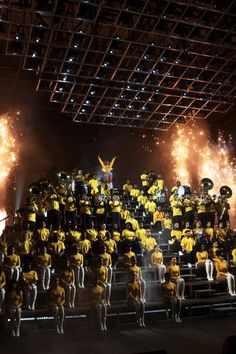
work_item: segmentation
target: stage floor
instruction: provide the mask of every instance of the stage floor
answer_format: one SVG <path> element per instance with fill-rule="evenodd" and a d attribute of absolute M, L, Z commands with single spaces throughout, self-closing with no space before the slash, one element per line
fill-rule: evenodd
<path fill-rule="evenodd" d="M 138 353 L 165 349 L 168 354 L 221 354 L 222 345 L 226 337 L 230 335 L 236 335 L 236 315 L 230 315 L 226 317 L 202 318 L 184 319 L 181 324 L 176 324 L 171 321 L 161 320 L 156 322 L 147 323 L 146 329 L 139 329 L 133 324 L 129 323 L 125 324 L 121 324 L 117 327 L 110 330 L 106 333 L 98 333 L 91 331 L 89 327 L 81 327 L 77 321 L 71 321 L 65 328 L 65 334 L 61 336 L 56 334 L 52 328 L 42 328 L 34 323 L 24 322 L 22 325 L 22 336 L 19 338 L 13 338 L 6 336 L 1 336 L 0 341 L 0 354 L 7 354 L 79 354 L 123 354 Z"/>

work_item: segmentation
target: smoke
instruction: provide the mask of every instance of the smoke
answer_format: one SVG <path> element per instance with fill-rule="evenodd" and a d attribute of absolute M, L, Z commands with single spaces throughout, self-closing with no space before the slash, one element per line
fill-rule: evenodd
<path fill-rule="evenodd" d="M 191 185 L 193 189 L 199 191 L 200 187 L 200 182 L 202 178 L 209 178 L 213 181 L 214 186 L 210 193 L 219 195 L 221 186 L 225 185 L 231 188 L 233 196 L 230 201 L 231 207 L 231 215 L 235 216 L 236 197 L 236 162 L 232 138 L 230 135 L 225 135 L 223 132 L 219 131 L 215 139 L 212 138 L 210 131 L 206 123 L 200 123 L 196 121 L 192 121 L 191 123 L 185 126 L 180 125 L 173 128 L 167 137 L 164 138 L 163 144 L 159 144 L 157 148 L 157 162 L 162 155 L 162 163 L 165 167 L 164 174 L 164 178 L 168 184 L 174 184 L 177 180 L 181 181 L 182 185 Z"/>

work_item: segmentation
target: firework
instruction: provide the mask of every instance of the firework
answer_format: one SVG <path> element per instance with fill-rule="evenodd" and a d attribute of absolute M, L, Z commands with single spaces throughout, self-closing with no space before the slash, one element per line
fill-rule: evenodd
<path fill-rule="evenodd" d="M 5 202 L 5 198 L 6 194 L 8 177 L 12 171 L 12 169 L 16 166 L 17 156 L 16 141 L 13 132 L 14 130 L 12 125 L 13 121 L 10 116 L 4 114 L 0 116 L 0 234 L 5 227 L 5 220 L 2 220 L 7 216 Z"/>
<path fill-rule="evenodd" d="M 213 142 L 207 129 L 192 123 L 191 125 L 185 126 L 178 126 L 172 135 L 170 144 L 171 146 L 171 153 L 175 180 L 180 180 L 183 185 L 187 185 L 189 184 L 194 187 L 194 189 L 199 190 L 199 183 L 202 178 L 210 178 L 214 184 L 211 194 L 215 194 L 219 195 L 220 186 L 227 185 L 232 189 L 233 196 L 230 200 L 231 208 L 231 215 L 235 216 L 236 208 L 235 200 L 236 192 L 236 160 L 233 154 L 232 136 L 224 137 L 223 132 L 219 132 L 217 140 Z"/>
<path fill-rule="evenodd" d="M 5 219 L 7 217 L 7 213 L 6 213 L 5 209 L 0 209 L 0 235 L 1 235 L 3 230 L 4 230 L 6 222 Z"/>
<path fill-rule="evenodd" d="M 16 142 L 14 137 L 12 134 L 12 130 L 10 122 L 10 117 L 6 115 L 1 115 L 0 118 L 0 186 L 4 186 L 5 182 L 16 162 L 17 153 L 16 152 Z"/>

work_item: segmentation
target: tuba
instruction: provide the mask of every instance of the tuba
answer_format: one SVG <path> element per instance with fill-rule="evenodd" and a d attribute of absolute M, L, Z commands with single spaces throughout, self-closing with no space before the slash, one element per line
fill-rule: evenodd
<path fill-rule="evenodd" d="M 40 183 L 33 183 L 28 186 L 28 191 L 30 195 L 34 198 L 39 198 L 41 196 L 42 192 L 41 188 L 39 184 Z"/>
<path fill-rule="evenodd" d="M 212 189 L 214 186 L 214 185 L 213 181 L 209 178 L 202 178 L 200 182 L 200 187 L 203 192 L 208 193 L 208 191 Z"/>
<path fill-rule="evenodd" d="M 68 172 L 63 171 L 59 171 L 58 173 L 57 171 L 56 178 L 57 176 L 57 181 L 61 184 L 66 184 L 71 183 L 72 179 L 72 176 L 67 173 Z"/>
<path fill-rule="evenodd" d="M 230 198 L 232 196 L 232 192 L 231 188 L 225 185 L 223 186 L 221 186 L 220 190 L 220 194 L 222 198 Z"/>

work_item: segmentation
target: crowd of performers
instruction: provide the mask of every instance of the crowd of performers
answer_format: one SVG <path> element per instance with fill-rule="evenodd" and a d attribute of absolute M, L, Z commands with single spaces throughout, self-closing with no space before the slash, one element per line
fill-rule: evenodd
<path fill-rule="evenodd" d="M 55 185 L 44 180 L 30 190 L 30 195 L 25 204 L 16 214 L 14 227 L 6 229 L 2 234 L 0 240 L 0 311 L 4 311 L 10 319 L 12 336 L 20 336 L 21 309 L 35 310 L 38 289 L 48 293 L 48 306 L 54 314 L 57 332 L 62 335 L 64 328 L 64 307 L 73 308 L 78 306 L 80 300 L 79 293 L 84 287 L 88 287 L 88 296 L 92 318 L 96 317 L 98 321 L 93 321 L 103 331 L 107 331 L 106 320 L 107 308 L 110 304 L 113 271 L 119 267 L 128 273 L 127 296 L 127 305 L 135 308 L 138 326 L 144 327 L 146 281 L 141 274 L 144 267 L 154 271 L 156 281 L 161 284 L 162 299 L 165 305 L 171 307 L 174 320 L 180 322 L 181 303 L 185 298 L 185 282 L 180 273 L 180 266 L 196 267 L 201 275 L 211 282 L 215 279 L 219 282 L 226 282 L 229 295 L 236 296 L 234 275 L 230 273 L 230 266 L 236 263 L 236 253 L 235 232 L 231 227 L 229 217 L 230 205 L 226 195 L 210 196 L 208 189 L 203 186 L 198 193 L 192 192 L 190 187 L 183 187 L 179 181 L 168 192 L 162 176 L 145 172 L 140 175 L 139 183 L 133 184 L 129 180 L 119 189 L 113 189 L 111 172 L 115 157 L 112 162 L 103 163 L 104 179 L 99 181 L 96 174 L 85 174 L 80 170 L 73 172 L 70 179 L 61 174 Z M 157 235 L 161 235 L 169 245 L 172 255 L 170 262 L 165 264 L 163 254 L 159 244 Z"/>

